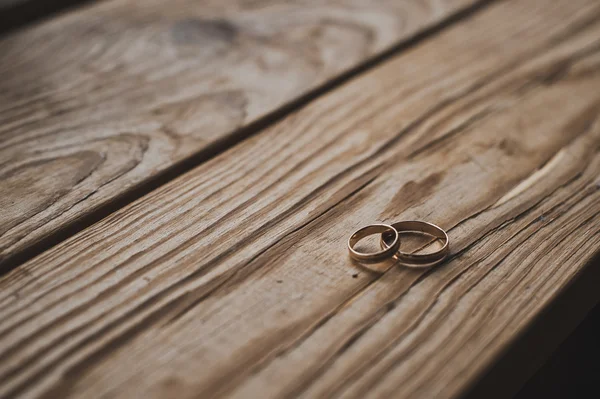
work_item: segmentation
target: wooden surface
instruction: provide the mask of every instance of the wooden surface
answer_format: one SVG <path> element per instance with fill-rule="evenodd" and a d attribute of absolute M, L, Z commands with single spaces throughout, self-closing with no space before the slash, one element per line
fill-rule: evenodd
<path fill-rule="evenodd" d="M 0 40 L 0 176 L 0 266 L 14 256 L 26 259 L 40 241 L 56 235 L 96 213 L 106 214 L 117 198 L 123 198 L 152 179 L 160 179 L 161 173 L 199 163 L 218 150 L 251 133 L 253 123 L 308 94 L 339 75 L 445 19 L 463 8 L 475 4 L 475 0 L 409 1 L 378 1 L 358 0 L 283 2 L 229 0 L 225 2 L 177 0 L 167 2 L 115 0 L 101 2 Z"/>
<path fill-rule="evenodd" d="M 61 397 L 292 397 L 453 397 L 468 389 L 572 280 L 585 277 L 586 265 L 600 247 L 600 179 L 600 4 L 594 0 L 515 0 L 495 3 L 358 76 L 227 151 L 134 202 L 1 277 L 0 286 L 0 396 Z M 449 230 L 453 255 L 443 266 L 427 271 L 393 267 L 381 274 L 351 264 L 344 243 L 352 231 L 368 222 L 426 218 Z M 80 170 L 87 156 L 70 159 Z M 188 145 L 167 150 L 186 153 Z"/>

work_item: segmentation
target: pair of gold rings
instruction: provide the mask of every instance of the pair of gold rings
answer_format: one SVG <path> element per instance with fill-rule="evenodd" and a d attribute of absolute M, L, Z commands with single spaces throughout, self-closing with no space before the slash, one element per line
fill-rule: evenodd
<path fill-rule="evenodd" d="M 422 221 L 402 221 L 390 225 L 384 224 L 375 224 L 363 227 L 351 235 L 348 241 L 348 249 L 352 258 L 360 262 L 367 263 L 376 263 L 392 258 L 407 266 L 416 267 L 431 267 L 441 262 L 447 257 L 449 250 L 449 239 L 447 233 L 442 229 L 434 224 Z M 418 233 L 427 235 L 437 240 L 442 240 L 442 247 L 434 252 L 423 254 L 410 253 L 401 251 L 400 248 L 401 243 L 400 236 L 401 233 Z M 379 251 L 370 253 L 357 251 L 355 247 L 360 240 L 374 234 L 381 234 L 380 244 L 381 250 Z"/>

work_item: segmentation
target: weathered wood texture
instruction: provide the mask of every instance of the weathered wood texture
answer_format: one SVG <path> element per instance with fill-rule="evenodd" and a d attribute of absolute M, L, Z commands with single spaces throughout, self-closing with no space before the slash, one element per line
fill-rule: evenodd
<path fill-rule="evenodd" d="M 163 171 L 195 155 L 199 163 L 213 147 L 241 137 L 244 128 L 344 72 L 472 4 L 476 0 L 384 1 L 360 0 L 281 2 L 235 0 L 223 2 L 179 0 L 169 1 L 105 1 L 0 40 L 0 261 L 25 251 L 49 235 L 77 221 Z"/>
<path fill-rule="evenodd" d="M 465 389 L 562 289 L 581 272 L 600 244 L 600 155 L 600 4 L 594 0 L 518 0 L 497 3 L 323 96 L 273 126 L 117 212 L 2 277 L 0 283 L 0 396 L 92 397 L 204 397 L 227 394 L 236 397 L 451 397 Z M 449 230 L 453 257 L 442 266 L 426 272 L 395 267 L 380 275 L 352 265 L 344 247 L 349 233 L 365 223 L 409 218 L 430 220 Z"/>

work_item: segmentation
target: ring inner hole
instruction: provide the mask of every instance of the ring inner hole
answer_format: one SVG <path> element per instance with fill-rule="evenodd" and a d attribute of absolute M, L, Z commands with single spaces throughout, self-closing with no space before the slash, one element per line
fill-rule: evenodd
<path fill-rule="evenodd" d="M 380 238 L 380 234 L 372 234 L 359 240 L 354 246 L 354 250 L 355 250 L 361 253 L 376 253 L 381 251 L 379 243 Z M 390 245 L 393 240 L 394 236 L 390 234 L 390 237 L 385 241 L 390 243 Z"/>
<path fill-rule="evenodd" d="M 427 233 L 422 232 L 404 231 L 400 231 L 399 235 L 401 242 L 401 251 L 405 253 L 426 254 L 435 252 L 439 250 L 443 247 L 443 240 Z M 393 241 L 393 235 L 388 233 L 383 233 L 383 237 L 388 246 Z"/>

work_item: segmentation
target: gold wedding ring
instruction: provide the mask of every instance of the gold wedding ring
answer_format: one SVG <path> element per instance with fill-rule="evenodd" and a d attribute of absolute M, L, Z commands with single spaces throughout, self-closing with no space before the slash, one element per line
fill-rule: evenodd
<path fill-rule="evenodd" d="M 351 235 L 348 241 L 348 249 L 352 258 L 358 261 L 366 263 L 373 263 L 380 262 L 388 258 L 392 258 L 398 250 L 400 245 L 400 240 L 398 231 L 390 225 L 382 224 L 373 224 L 360 229 Z M 360 252 L 354 249 L 355 245 L 362 239 L 368 236 L 379 233 L 386 234 L 387 239 L 385 245 L 380 252 L 366 253 Z"/>
<path fill-rule="evenodd" d="M 449 253 L 449 239 L 447 233 L 442 229 L 434 224 L 422 221 L 401 221 L 391 225 L 397 234 L 401 233 L 410 232 L 422 233 L 433 237 L 442 240 L 442 248 L 432 253 L 422 254 L 416 254 L 403 252 L 399 249 L 394 255 L 395 258 L 405 265 L 416 267 L 431 267 L 443 261 Z M 396 241 L 396 235 L 388 231 L 382 232 L 380 244 L 382 249 L 389 249 Z"/>

